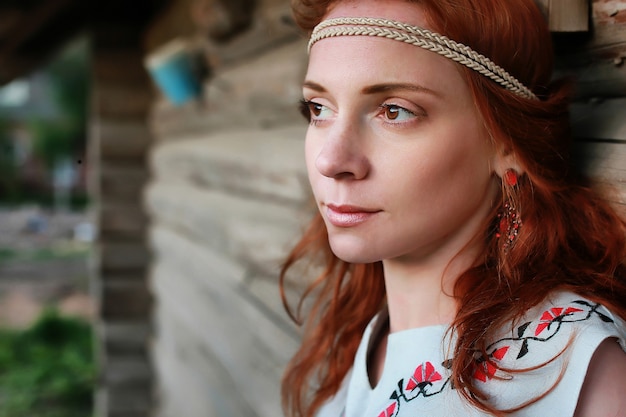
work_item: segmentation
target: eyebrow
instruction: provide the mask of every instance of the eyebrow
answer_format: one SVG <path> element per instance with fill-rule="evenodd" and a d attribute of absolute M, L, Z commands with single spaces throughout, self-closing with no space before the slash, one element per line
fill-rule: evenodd
<path fill-rule="evenodd" d="M 441 94 L 431 89 L 420 85 L 408 83 L 382 83 L 369 86 L 362 89 L 362 93 L 367 95 L 385 92 L 390 92 L 402 90 L 429 94 L 437 97 L 441 97 Z M 322 93 L 328 92 L 322 85 L 321 85 L 312 81 L 304 81 L 303 87 Z"/>
<path fill-rule="evenodd" d="M 304 81 L 303 86 L 305 88 L 307 88 L 317 92 L 324 93 L 326 92 L 326 89 L 321 85 L 317 83 L 310 81 Z"/>
<path fill-rule="evenodd" d="M 385 92 L 391 92 L 401 90 L 406 90 L 414 92 L 426 93 L 437 97 L 441 97 L 441 94 L 433 90 L 423 86 L 415 84 L 407 83 L 384 83 L 370 86 L 363 88 L 362 92 L 365 94 L 375 94 Z"/>

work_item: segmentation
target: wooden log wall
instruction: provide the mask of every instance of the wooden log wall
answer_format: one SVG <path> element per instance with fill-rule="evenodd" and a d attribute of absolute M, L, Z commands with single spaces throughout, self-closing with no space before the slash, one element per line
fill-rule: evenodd
<path fill-rule="evenodd" d="M 204 50 L 213 67 L 213 77 L 206 81 L 203 102 L 174 107 L 162 98 L 153 104 L 151 127 L 157 141 L 150 152 L 151 182 L 145 193 L 145 203 L 151 218 L 149 239 L 154 258 L 151 269 L 151 289 L 155 297 L 154 335 L 152 357 L 156 375 L 157 417 L 205 417 L 209 416 L 274 417 L 281 415 L 279 385 L 284 366 L 298 344 L 299 333 L 286 316 L 279 297 L 277 277 L 279 268 L 289 247 L 295 243 L 310 215 L 308 183 L 303 162 L 303 141 L 306 124 L 297 111 L 306 61 L 306 45 L 289 22 L 290 10 L 287 0 L 258 0 L 253 11 L 254 20 L 243 30 L 241 20 L 224 15 L 244 6 L 240 12 L 250 13 L 250 1 L 219 2 L 182 0 L 173 3 L 167 13 L 155 21 L 145 40 L 150 47 L 167 41 L 177 24 L 185 26 L 178 35 L 188 34 L 188 28 L 198 24 L 199 34 L 189 39 Z M 231 27 L 238 32 L 235 36 L 211 26 L 224 21 L 240 22 Z M 202 9 L 197 22 L 183 21 L 190 10 Z M 219 33 L 220 41 L 208 40 L 212 33 Z M 209 20 L 214 15 L 222 16 L 218 22 Z"/>
<path fill-rule="evenodd" d="M 575 138 L 574 151 L 575 158 L 581 170 L 594 179 L 606 190 L 607 197 L 622 213 L 626 213 L 626 0 L 593 0 L 589 6 L 590 16 L 590 30 L 576 33 L 555 33 L 557 68 L 558 75 L 573 76 L 576 82 L 576 91 L 577 99 L 571 110 L 572 125 Z"/>

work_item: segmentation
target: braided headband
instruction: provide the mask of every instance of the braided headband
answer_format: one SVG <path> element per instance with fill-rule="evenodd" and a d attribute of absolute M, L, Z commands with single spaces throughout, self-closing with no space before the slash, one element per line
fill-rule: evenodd
<path fill-rule="evenodd" d="M 317 25 L 312 32 L 308 45 L 308 52 L 317 41 L 327 38 L 342 36 L 372 36 L 392 39 L 421 47 L 453 60 L 489 78 L 514 93 L 522 97 L 537 100 L 537 96 L 528 88 L 505 70 L 494 63 L 486 57 L 476 52 L 467 46 L 456 42 L 443 35 L 415 26 L 381 18 L 367 18 L 335 18 L 326 20 Z"/>

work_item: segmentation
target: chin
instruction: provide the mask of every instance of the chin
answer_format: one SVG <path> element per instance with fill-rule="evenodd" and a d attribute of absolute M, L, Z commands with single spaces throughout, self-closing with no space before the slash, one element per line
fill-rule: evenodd
<path fill-rule="evenodd" d="M 333 254 L 343 261 L 350 263 L 358 263 L 363 264 L 376 262 L 382 260 L 371 252 L 371 245 L 366 245 L 354 244 L 354 242 L 338 242 L 333 239 L 330 239 L 330 246 Z"/>

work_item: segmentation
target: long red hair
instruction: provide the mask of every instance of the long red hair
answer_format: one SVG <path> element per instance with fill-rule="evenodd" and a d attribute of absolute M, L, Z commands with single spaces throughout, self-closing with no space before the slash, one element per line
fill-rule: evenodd
<path fill-rule="evenodd" d="M 454 292 L 460 307 L 451 327 L 458 339 L 451 353 L 454 358 L 452 370 L 453 383 L 470 403 L 494 415 L 505 413 L 490 406 L 473 382 L 474 352 L 486 349 L 489 337 L 507 320 L 517 318 L 555 289 L 568 289 L 602 304 L 626 319 L 626 222 L 570 165 L 569 155 L 570 139 L 568 108 L 571 89 L 567 83 L 551 81 L 553 61 L 550 34 L 544 18 L 532 0 L 407 0 L 423 7 L 434 30 L 471 47 L 508 71 L 537 94 L 541 100 L 523 99 L 499 86 L 471 69 L 462 68 L 488 131 L 493 139 L 512 151 L 525 172 L 514 192 L 509 187 L 501 193 L 502 201 L 512 200 L 521 213 L 523 224 L 513 246 L 504 249 L 492 229 L 500 207 L 494 207 L 483 231 L 485 247 L 478 266 L 466 271 L 457 279 Z M 335 257 L 330 249 L 323 221 L 318 213 L 301 240 L 288 257 L 281 273 L 281 290 L 285 304 L 292 317 L 300 316 L 303 299 L 314 295 L 314 301 L 308 314 L 302 345 L 289 364 L 284 376 L 282 388 L 284 410 L 289 417 L 311 417 L 337 390 L 352 364 L 362 334 L 367 324 L 386 302 L 382 264 L 349 264 Z M 322 255 L 325 269 L 307 289 L 294 315 L 288 307 L 283 288 L 287 270 L 300 259 Z M 301 28 L 310 32 L 337 0 L 293 0 L 294 15 Z"/>

